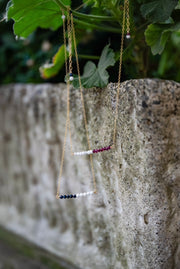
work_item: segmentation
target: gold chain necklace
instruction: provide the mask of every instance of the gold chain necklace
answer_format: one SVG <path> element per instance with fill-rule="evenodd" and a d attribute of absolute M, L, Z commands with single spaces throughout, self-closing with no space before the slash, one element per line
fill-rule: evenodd
<path fill-rule="evenodd" d="M 66 17 L 62 10 L 63 28 L 64 47 L 65 59 L 65 63 L 67 86 L 67 109 L 65 130 L 63 147 L 62 150 L 61 162 L 59 175 L 58 182 L 56 198 L 61 199 L 77 198 L 83 196 L 91 195 L 97 193 L 96 181 L 95 176 L 93 161 L 93 154 L 101 152 L 107 150 L 114 149 L 116 142 L 117 125 L 118 113 L 118 109 L 120 89 L 121 74 L 122 68 L 122 63 L 123 49 L 124 41 L 125 27 L 126 25 L 126 39 L 130 38 L 130 33 L 129 10 L 129 0 L 124 0 L 123 14 L 122 27 L 121 41 L 120 52 L 120 56 L 117 88 L 115 117 L 114 122 L 113 141 L 112 145 L 105 147 L 97 149 L 91 149 L 89 136 L 88 132 L 86 111 L 84 101 L 82 84 L 81 81 L 79 63 L 77 49 L 75 29 L 74 27 L 73 16 L 71 11 L 68 7 L 67 14 L 67 25 L 68 41 L 69 63 L 69 69 L 67 59 L 66 36 L 66 30 L 65 21 Z M 83 192 L 83 193 L 64 195 L 60 195 L 60 185 L 62 176 L 64 160 L 67 138 L 68 131 L 69 131 L 71 155 L 89 155 L 93 182 L 93 191 Z M 70 84 L 73 79 L 72 56 L 72 48 L 74 45 L 74 49 L 78 74 L 79 86 L 81 97 L 81 102 L 83 110 L 83 115 L 86 135 L 88 146 L 88 150 L 79 152 L 73 152 L 71 132 L 70 123 Z"/>

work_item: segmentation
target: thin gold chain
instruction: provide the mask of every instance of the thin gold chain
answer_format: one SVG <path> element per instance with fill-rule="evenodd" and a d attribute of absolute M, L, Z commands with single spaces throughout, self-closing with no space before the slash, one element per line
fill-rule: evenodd
<path fill-rule="evenodd" d="M 129 1 L 127 0 L 125 0 L 126 8 L 126 31 L 129 35 L 130 31 L 130 23 L 129 8 Z"/>
<path fill-rule="evenodd" d="M 83 110 L 83 114 L 85 127 L 86 134 L 89 151 L 91 149 L 89 136 L 88 131 L 87 120 L 85 108 L 83 93 L 82 85 L 81 80 L 79 64 L 77 49 L 76 38 L 75 32 L 73 19 L 73 15 L 71 13 L 71 21 L 73 37 L 74 42 L 74 46 L 76 61 L 78 74 L 79 84 L 81 96 L 81 101 Z M 92 155 L 89 155 L 90 159 L 91 168 L 93 180 L 94 191 L 96 194 L 97 190 L 95 176 L 93 161 L 93 159 Z"/>
<path fill-rule="evenodd" d="M 67 110 L 66 119 L 65 130 L 63 146 L 62 151 L 61 162 L 60 171 L 59 173 L 57 191 L 56 198 L 59 199 L 59 197 L 60 185 L 62 176 L 64 160 L 65 151 L 66 147 L 67 137 L 68 128 L 69 130 L 70 137 L 71 151 L 72 154 L 72 143 L 71 139 L 70 122 L 70 82 L 68 77 L 68 73 L 71 73 L 72 73 L 72 29 L 71 27 L 69 14 L 68 13 L 67 20 L 68 39 L 69 55 L 69 72 L 68 71 L 67 61 L 66 42 L 66 38 L 65 27 L 64 18 L 63 21 L 63 31 L 65 50 L 66 73 L 67 85 Z M 63 11 L 62 14 L 64 15 Z"/>
<path fill-rule="evenodd" d="M 64 11 L 62 11 L 62 17 L 64 17 L 63 22 L 63 35 L 64 47 L 65 61 L 65 66 L 66 76 L 68 74 L 68 70 L 67 59 L 67 50 L 66 45 L 67 47 L 66 40 L 66 31 L 65 22 L 65 18 Z"/>
<path fill-rule="evenodd" d="M 67 69 L 66 71 L 66 79 L 69 80 L 68 76 L 69 76 L 70 72 L 71 74 L 73 69 L 72 64 L 72 29 L 71 22 L 69 14 L 69 13 L 68 11 L 67 19 L 67 23 L 68 39 L 69 56 L 69 74 Z M 71 155 L 73 155 L 73 151 L 72 140 L 70 124 L 70 99 L 69 101 L 69 105 L 68 122 L 69 133 L 70 143 L 70 147 Z M 64 21 L 63 22 L 65 25 Z M 65 36 L 65 33 L 64 34 Z"/>
<path fill-rule="evenodd" d="M 60 186 L 62 175 L 63 170 L 64 158 L 66 146 L 67 136 L 68 127 L 69 123 L 69 94 L 70 88 L 70 84 L 67 80 L 67 112 L 66 121 L 65 130 L 64 139 L 61 158 L 61 163 L 59 175 L 58 182 L 57 191 L 56 198 L 59 199 L 59 194 Z"/>
<path fill-rule="evenodd" d="M 115 115 L 114 126 L 113 139 L 113 143 L 112 147 L 115 147 L 116 141 L 117 127 L 118 111 L 119 103 L 120 87 L 121 78 L 122 68 L 122 64 L 123 50 L 124 40 L 125 24 L 126 14 L 126 10 L 127 0 L 125 0 L 124 3 L 123 13 L 122 30 L 121 38 L 120 55 L 119 67 L 118 80 L 117 88 L 116 101 L 116 108 Z"/>
<path fill-rule="evenodd" d="M 66 31 L 65 22 L 65 18 L 64 11 L 62 11 L 63 23 L 63 33 L 64 47 L 65 63 L 66 78 L 67 78 L 68 72 L 67 56 L 67 49 L 66 45 L 67 47 L 66 40 Z M 70 117 L 69 115 L 68 123 L 69 131 L 70 143 L 70 147 L 71 155 L 73 155 L 72 139 L 71 136 L 72 138 L 71 134 L 70 121 Z M 70 111 L 68 114 L 70 115 Z M 72 60 L 71 61 L 72 63 Z M 69 106 L 70 108 L 70 105 Z"/>
<path fill-rule="evenodd" d="M 90 141 L 88 131 L 87 120 L 84 101 L 83 90 L 81 81 L 79 63 L 77 49 L 76 38 L 72 13 L 70 13 L 70 9 L 68 7 L 67 22 L 68 39 L 69 53 L 69 69 L 68 71 L 67 62 L 66 41 L 66 37 L 65 24 L 63 19 L 63 31 L 65 51 L 66 78 L 67 80 L 67 112 L 65 129 L 64 140 L 61 159 L 61 163 L 58 182 L 56 199 L 59 199 L 59 194 L 60 186 L 62 175 L 65 151 L 67 138 L 67 133 L 69 129 L 71 152 L 73 156 L 72 143 L 71 135 L 70 120 L 70 84 L 68 76 L 72 71 L 72 38 L 73 36 L 75 54 L 77 67 L 79 83 L 81 96 L 81 102 L 82 104 L 84 121 L 87 140 L 89 150 L 91 149 L 90 145 Z M 113 142 L 112 147 L 115 147 L 116 141 L 117 126 L 118 112 L 119 101 L 120 89 L 121 78 L 122 68 L 123 48 L 124 44 L 125 24 L 126 24 L 126 30 L 128 34 L 130 30 L 129 15 L 129 0 L 124 0 L 122 30 L 121 40 L 120 53 L 119 69 L 118 76 L 117 92 L 116 99 L 116 107 L 114 124 L 113 137 Z M 93 180 L 94 192 L 96 193 L 97 191 L 95 175 L 92 155 L 89 155 Z M 62 12 L 63 16 L 65 14 Z"/>

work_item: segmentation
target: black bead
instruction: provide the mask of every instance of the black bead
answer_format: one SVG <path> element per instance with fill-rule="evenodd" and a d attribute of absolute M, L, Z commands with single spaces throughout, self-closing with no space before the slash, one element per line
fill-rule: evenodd
<path fill-rule="evenodd" d="M 58 198 L 63 199 L 63 195 L 62 195 Z"/>
<path fill-rule="evenodd" d="M 72 196 L 74 197 L 72 198 L 76 198 L 76 194 Z"/>
<path fill-rule="evenodd" d="M 73 198 L 73 195 L 71 193 L 70 198 Z"/>
<path fill-rule="evenodd" d="M 63 197 L 65 200 L 67 198 L 65 194 Z"/>
<path fill-rule="evenodd" d="M 70 195 L 67 195 L 68 200 L 70 197 Z"/>

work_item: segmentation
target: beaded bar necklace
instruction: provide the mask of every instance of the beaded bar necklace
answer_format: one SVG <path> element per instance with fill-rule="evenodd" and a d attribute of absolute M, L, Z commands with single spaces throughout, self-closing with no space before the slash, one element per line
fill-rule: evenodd
<path fill-rule="evenodd" d="M 92 195 L 97 193 L 96 181 L 95 176 L 92 154 L 110 150 L 115 148 L 116 140 L 117 127 L 118 109 L 120 89 L 121 74 L 122 66 L 122 60 L 124 40 L 125 28 L 126 25 L 126 38 L 129 39 L 130 37 L 129 9 L 129 0 L 124 0 L 123 14 L 122 29 L 121 39 L 120 54 L 119 66 L 118 79 L 116 99 L 116 106 L 115 117 L 114 122 L 113 141 L 112 145 L 108 145 L 108 146 L 96 149 L 92 149 L 90 145 L 90 141 L 88 132 L 86 111 L 84 102 L 83 91 L 80 74 L 79 62 L 78 57 L 75 31 L 72 12 L 68 7 L 67 14 L 67 25 L 68 43 L 69 65 L 67 59 L 66 25 L 65 24 L 66 17 L 63 10 L 62 12 L 63 26 L 64 49 L 65 59 L 66 78 L 67 90 L 67 109 L 65 129 L 63 148 L 62 149 L 61 162 L 59 175 L 58 182 L 56 198 L 59 199 L 63 199 L 76 198 L 84 196 Z M 60 193 L 60 185 L 62 176 L 64 159 L 65 152 L 68 132 L 69 132 L 71 153 L 72 156 L 89 155 L 90 161 L 91 170 L 93 182 L 93 191 L 84 192 L 82 193 L 62 195 Z M 74 47 L 78 76 L 80 93 L 81 95 L 81 103 L 82 105 L 84 122 L 87 141 L 88 146 L 88 150 L 84 151 L 73 152 L 71 133 L 70 122 L 70 85 L 73 80 L 72 57 L 72 50 Z"/>

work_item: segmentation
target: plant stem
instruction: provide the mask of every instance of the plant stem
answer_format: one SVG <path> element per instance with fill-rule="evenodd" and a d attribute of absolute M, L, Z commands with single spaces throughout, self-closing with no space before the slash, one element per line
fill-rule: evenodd
<path fill-rule="evenodd" d="M 78 19 L 74 18 L 74 22 L 75 22 L 80 25 L 87 27 L 87 28 L 96 29 L 103 31 L 111 32 L 116 33 L 121 33 L 121 29 L 119 28 L 110 27 L 106 25 L 102 26 L 90 23 L 85 22 Z"/>
<path fill-rule="evenodd" d="M 89 55 L 79 54 L 79 56 L 78 54 L 79 58 L 85 59 L 98 60 L 100 59 L 100 56 Z"/>
<path fill-rule="evenodd" d="M 116 19 L 116 18 L 108 16 L 103 16 L 93 15 L 85 14 L 72 10 L 71 10 L 74 16 L 81 18 L 92 20 L 99 21 L 115 21 Z M 59 6 L 65 10 L 67 10 L 67 6 L 62 3 L 61 0 L 54 0 Z"/>

